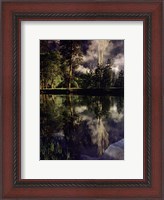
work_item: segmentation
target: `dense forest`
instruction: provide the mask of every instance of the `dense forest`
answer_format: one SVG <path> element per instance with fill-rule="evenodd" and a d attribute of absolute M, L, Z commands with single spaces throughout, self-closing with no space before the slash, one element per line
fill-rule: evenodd
<path fill-rule="evenodd" d="M 66 88 L 68 89 L 73 88 L 92 89 L 90 88 L 108 89 L 112 87 L 116 87 L 123 88 L 124 84 L 124 73 L 123 69 L 115 71 L 116 67 L 114 61 L 114 56 L 118 55 L 119 51 L 115 53 L 115 55 L 105 54 L 106 48 L 111 45 L 112 41 L 102 40 L 97 40 L 98 43 L 97 50 L 91 49 L 93 40 L 41 40 L 40 43 L 40 88 L 42 89 L 53 88 L 51 89 L 60 88 Z M 89 54 L 94 58 L 92 60 L 86 61 L 86 55 Z"/>

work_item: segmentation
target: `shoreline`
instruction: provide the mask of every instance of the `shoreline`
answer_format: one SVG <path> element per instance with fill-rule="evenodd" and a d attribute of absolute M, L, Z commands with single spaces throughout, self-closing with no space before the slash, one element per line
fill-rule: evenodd
<path fill-rule="evenodd" d="M 115 87 L 111 88 L 107 89 L 109 90 L 96 88 L 89 89 L 73 88 L 67 89 L 69 88 L 57 88 L 53 89 L 51 88 L 40 89 L 40 94 L 52 94 L 56 95 L 61 94 L 68 94 L 85 95 L 94 95 L 92 96 L 101 95 L 111 95 L 120 96 L 124 96 L 124 88 L 113 88 Z"/>

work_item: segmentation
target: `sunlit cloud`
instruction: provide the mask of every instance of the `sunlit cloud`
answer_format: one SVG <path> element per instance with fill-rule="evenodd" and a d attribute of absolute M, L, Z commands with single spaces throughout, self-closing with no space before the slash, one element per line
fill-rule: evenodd
<path fill-rule="evenodd" d="M 120 70 L 118 71 L 123 70 L 124 70 L 124 55 L 120 53 L 121 54 L 116 55 L 113 60 L 113 66 L 115 66 Z"/>
<path fill-rule="evenodd" d="M 118 65 L 116 66 L 114 65 L 111 67 L 113 72 L 116 74 L 118 74 L 118 73 L 120 70 Z"/>
<path fill-rule="evenodd" d="M 88 73 L 89 73 L 90 69 L 88 68 L 83 67 L 85 66 L 79 65 L 77 69 L 75 70 L 78 72 L 85 73 L 83 74 Z"/>

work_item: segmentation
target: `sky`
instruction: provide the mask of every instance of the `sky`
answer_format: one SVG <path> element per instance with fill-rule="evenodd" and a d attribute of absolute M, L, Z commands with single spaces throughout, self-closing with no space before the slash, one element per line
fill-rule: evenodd
<path fill-rule="evenodd" d="M 106 64 L 108 60 L 108 59 L 112 59 L 112 66 L 111 66 L 114 72 L 117 73 L 122 70 L 124 70 L 124 40 L 91 40 L 88 42 L 84 41 L 85 45 L 85 53 L 83 57 L 83 64 L 78 67 L 77 70 L 82 72 L 85 73 L 90 71 L 90 69 L 94 71 L 97 65 L 97 63 L 102 64 Z"/>

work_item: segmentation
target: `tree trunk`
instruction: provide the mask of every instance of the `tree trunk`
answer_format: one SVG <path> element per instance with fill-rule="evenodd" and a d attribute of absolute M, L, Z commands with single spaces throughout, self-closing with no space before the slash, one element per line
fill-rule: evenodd
<path fill-rule="evenodd" d="M 72 78 L 72 63 L 70 66 L 69 76 L 69 80 L 68 87 L 70 89 L 71 88 Z"/>

